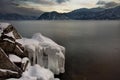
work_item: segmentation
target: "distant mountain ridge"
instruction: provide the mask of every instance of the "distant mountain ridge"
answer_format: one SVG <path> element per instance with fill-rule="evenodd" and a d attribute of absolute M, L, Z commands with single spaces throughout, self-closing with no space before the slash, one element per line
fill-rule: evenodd
<path fill-rule="evenodd" d="M 63 19 L 68 20 L 69 18 L 67 16 L 61 13 L 59 13 L 55 11 L 51 12 L 46 12 L 39 17 L 38 20 L 65 20 Z"/>
<path fill-rule="evenodd" d="M 35 16 L 29 16 L 31 15 L 27 16 L 29 15 L 24 15 L 13 13 L 5 13 L 7 14 L 0 13 L 0 20 L 36 20 L 38 18 Z"/>
<path fill-rule="evenodd" d="M 104 9 L 106 8 L 99 8 L 101 7 L 88 9 L 87 8 L 77 9 L 68 13 L 59 13 L 54 11 L 52 12 L 46 12 L 39 16 L 37 15 L 32 16 L 34 15 L 27 15 L 15 13 L 0 13 L 0 20 L 120 20 L 120 6 L 117 6 L 113 8 Z"/>
<path fill-rule="evenodd" d="M 52 12 L 46 12 L 41 15 L 38 19 L 39 20 L 120 20 L 120 6 L 117 6 L 117 7 L 105 9 L 103 8 L 96 8 L 88 9 L 86 8 L 78 9 L 68 13 L 64 13 Z"/>

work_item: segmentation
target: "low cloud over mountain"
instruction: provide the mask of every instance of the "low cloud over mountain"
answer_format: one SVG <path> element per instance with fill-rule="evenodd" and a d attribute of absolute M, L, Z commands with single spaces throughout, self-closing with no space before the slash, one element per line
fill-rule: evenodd
<path fill-rule="evenodd" d="M 97 5 L 100 5 L 105 8 L 109 8 L 117 6 L 120 6 L 120 0 L 109 1 L 109 0 L 108 1 L 100 0 L 97 2 Z"/>

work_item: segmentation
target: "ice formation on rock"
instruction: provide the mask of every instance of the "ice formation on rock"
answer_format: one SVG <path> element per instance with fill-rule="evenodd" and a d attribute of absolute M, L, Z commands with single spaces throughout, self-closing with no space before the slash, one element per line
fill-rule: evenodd
<path fill-rule="evenodd" d="M 32 65 L 39 64 L 42 66 L 43 66 L 42 55 L 42 47 L 40 46 L 38 41 L 36 40 L 24 38 L 16 40 L 19 44 L 20 42 L 28 52 L 30 54 L 28 56 L 30 60 Z"/>
<path fill-rule="evenodd" d="M 39 41 L 39 46 L 40 44 L 43 48 L 43 53 L 45 56 L 43 57 L 47 56 L 47 60 L 48 58 L 47 62 L 48 60 L 47 65 L 47 66 L 45 64 L 45 67 L 47 67 L 52 71 L 56 74 L 63 73 L 64 73 L 65 69 L 64 71 L 65 60 L 65 56 L 64 58 L 65 54 L 65 48 L 59 45 L 52 40 L 46 37 L 39 33 L 37 33 L 33 35 L 32 39 L 34 39 L 38 41 Z"/>
<path fill-rule="evenodd" d="M 39 33 L 37 33 L 31 38 L 33 39 L 28 39 L 24 38 L 22 39 L 18 39 L 17 42 L 21 43 L 25 48 L 26 49 L 28 50 L 29 54 L 29 59 L 30 59 L 32 64 L 34 65 L 35 64 L 39 64 L 39 65 L 49 69 L 55 74 L 64 73 L 65 69 L 64 71 L 65 60 L 65 56 L 64 58 L 65 54 L 65 48 L 55 43 L 55 42 L 48 38 L 44 36 Z"/>

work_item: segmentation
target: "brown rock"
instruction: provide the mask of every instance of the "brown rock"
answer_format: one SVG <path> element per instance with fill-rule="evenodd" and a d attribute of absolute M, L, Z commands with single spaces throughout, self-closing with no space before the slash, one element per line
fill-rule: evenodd
<path fill-rule="evenodd" d="M 11 25 L 10 25 L 5 29 L 4 29 L 3 33 L 6 34 L 12 31 L 13 31 L 13 36 L 14 34 L 15 39 L 21 39 L 22 38 L 20 34 L 18 34 L 17 30 Z"/>
<path fill-rule="evenodd" d="M 22 72 L 20 68 L 16 66 L 13 62 L 11 62 L 5 52 L 0 48 L 0 69 L 10 70 L 12 71 L 10 71 L 5 72 L 0 70 L 0 78 L 3 77 L 4 78 L 5 77 L 6 78 L 14 76 L 13 77 L 15 76 L 16 77 L 20 77 Z M 14 73 L 10 72 L 13 71 L 18 73 Z"/>
<path fill-rule="evenodd" d="M 23 46 L 22 49 L 20 46 L 19 48 L 20 44 L 18 46 L 18 42 L 17 45 L 15 42 L 13 43 L 6 40 L 0 40 L 0 47 L 4 50 L 7 55 L 9 55 L 11 53 L 16 55 L 22 58 L 27 56 L 27 54 L 28 53 L 24 52 L 23 48 L 24 50 Z"/>
<path fill-rule="evenodd" d="M 18 72 L 10 71 L 10 70 L 0 71 L 0 78 L 7 79 L 7 78 L 18 78 L 22 76 Z M 2 80 L 0 79 L 0 80 Z M 3 69 L 4 70 L 4 69 Z"/>

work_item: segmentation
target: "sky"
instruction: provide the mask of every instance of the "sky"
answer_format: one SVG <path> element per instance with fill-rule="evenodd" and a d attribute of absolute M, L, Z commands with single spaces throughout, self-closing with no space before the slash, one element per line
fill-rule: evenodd
<path fill-rule="evenodd" d="M 23 14 L 21 13 L 32 14 L 37 14 L 45 12 L 56 11 L 62 13 L 69 12 L 76 9 L 85 8 L 92 8 L 101 6 L 107 8 L 115 6 L 120 4 L 120 0 L 0 0 L 0 12 L 4 12 L 8 13 L 7 12 L 15 13 L 19 13 Z"/>

